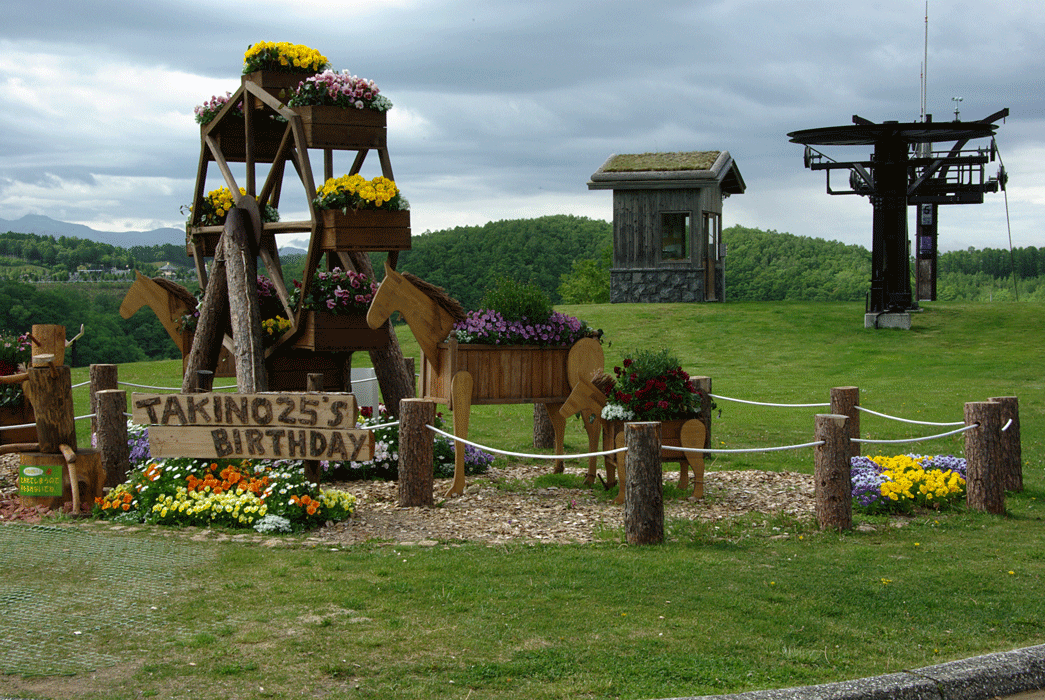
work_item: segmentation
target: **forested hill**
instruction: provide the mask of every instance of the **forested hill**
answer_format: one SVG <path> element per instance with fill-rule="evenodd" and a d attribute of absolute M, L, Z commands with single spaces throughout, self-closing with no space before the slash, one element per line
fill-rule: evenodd
<path fill-rule="evenodd" d="M 561 301 L 558 291 L 561 275 L 570 271 L 573 260 L 598 258 L 600 246 L 610 246 L 612 242 L 612 226 L 609 222 L 570 215 L 554 215 L 540 218 L 491 222 L 483 226 L 459 227 L 412 237 L 412 250 L 400 253 L 397 269 L 410 272 L 447 290 L 467 308 L 476 308 L 485 290 L 492 287 L 499 277 L 508 277 L 520 282 L 533 283 L 548 292 L 554 304 Z"/>
<path fill-rule="evenodd" d="M 861 246 L 777 232 L 733 226 L 723 231 L 722 238 L 727 247 L 725 266 L 726 299 L 735 301 L 786 300 L 856 301 L 864 299 L 870 276 L 870 252 Z"/>

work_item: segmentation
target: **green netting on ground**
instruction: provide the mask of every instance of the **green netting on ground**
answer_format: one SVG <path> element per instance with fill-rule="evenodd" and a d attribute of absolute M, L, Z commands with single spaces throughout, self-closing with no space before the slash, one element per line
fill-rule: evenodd
<path fill-rule="evenodd" d="M 183 573 L 209 554 L 185 543 L 93 532 L 77 527 L 34 526 L 7 524 L 0 526 L 0 674 L 53 675 L 75 674 L 119 663 L 114 641 L 124 644 L 133 636 L 142 634 L 172 636 L 182 631 L 171 627 L 164 612 L 173 595 L 180 594 L 184 586 Z"/>

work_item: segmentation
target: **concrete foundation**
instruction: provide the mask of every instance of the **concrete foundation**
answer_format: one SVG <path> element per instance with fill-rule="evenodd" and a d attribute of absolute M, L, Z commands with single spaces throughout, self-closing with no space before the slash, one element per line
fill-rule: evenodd
<path fill-rule="evenodd" d="M 910 330 L 911 326 L 911 314 L 904 312 L 900 313 L 892 312 L 878 314 L 874 313 L 865 313 L 865 328 L 876 328 L 880 329 L 891 328 L 897 329 Z"/>

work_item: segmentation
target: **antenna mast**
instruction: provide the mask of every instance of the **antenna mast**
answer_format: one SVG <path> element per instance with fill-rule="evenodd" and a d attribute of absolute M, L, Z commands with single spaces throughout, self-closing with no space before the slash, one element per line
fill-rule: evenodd
<path fill-rule="evenodd" d="M 927 111 L 927 63 L 928 41 L 928 0 L 926 0 L 925 5 L 924 32 L 924 48 L 922 69 L 921 92 L 921 121 L 925 122 Z"/>

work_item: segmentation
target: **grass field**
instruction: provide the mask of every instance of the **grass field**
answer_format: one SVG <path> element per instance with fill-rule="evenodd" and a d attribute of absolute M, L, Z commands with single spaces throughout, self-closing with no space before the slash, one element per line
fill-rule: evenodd
<path fill-rule="evenodd" d="M 1020 399 L 1025 491 L 1008 495 L 1003 518 L 970 512 L 923 513 L 911 518 L 857 516 L 858 530 L 841 534 L 817 532 L 814 524 L 758 514 L 718 524 L 668 523 L 668 543 L 647 548 L 624 547 L 619 531 L 597 545 L 490 547 L 450 542 L 427 548 L 372 545 L 336 550 L 307 548 L 271 549 L 228 542 L 199 544 L 152 527 L 135 533 L 92 531 L 118 551 L 162 540 L 170 549 L 170 582 L 161 588 L 136 586 L 128 553 L 93 560 L 0 564 L 0 586 L 30 588 L 34 574 L 74 599 L 93 591 L 134 624 L 100 623 L 79 637 L 53 642 L 101 647 L 112 661 L 94 673 L 0 675 L 0 694 L 95 698 L 178 697 L 213 698 L 665 698 L 838 681 L 1045 642 L 1045 550 L 1043 449 L 1045 398 L 1045 305 L 932 305 L 915 316 L 911 332 L 864 330 L 860 304 L 593 305 L 562 308 L 605 330 L 608 367 L 637 346 L 672 347 L 690 373 L 710 376 L 719 396 L 775 403 L 827 403 L 831 386 L 859 386 L 864 407 L 907 418 L 941 422 L 961 421 L 964 402 L 1014 394 Z M 812 440 L 814 408 L 766 408 L 719 400 L 712 430 L 714 445 L 739 448 L 793 444 Z M 531 451 L 531 406 L 489 406 L 472 411 L 471 438 L 502 449 Z M 709 469 L 813 470 L 812 452 L 808 450 L 710 458 Z M 123 381 L 175 387 L 179 362 L 120 366 Z M 942 431 L 863 415 L 863 436 L 898 440 Z M 961 454 L 961 436 L 887 450 Z M 567 450 L 586 450 L 584 432 L 575 422 L 568 425 Z M 70 603 L 53 613 L 74 628 L 82 611 Z M 8 628 L 0 644 L 25 644 L 27 630 Z M 418 353 L 407 330 L 399 331 L 406 355 Z M 106 573 L 118 558 L 124 564 L 119 576 Z M 139 603 L 145 614 L 124 612 Z"/>

